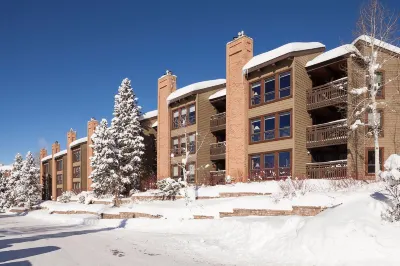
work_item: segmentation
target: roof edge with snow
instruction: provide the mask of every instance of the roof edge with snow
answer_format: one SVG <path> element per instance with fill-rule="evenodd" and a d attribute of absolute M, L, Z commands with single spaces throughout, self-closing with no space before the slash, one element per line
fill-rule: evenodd
<path fill-rule="evenodd" d="M 156 117 L 158 116 L 158 110 L 152 110 L 154 111 L 150 111 L 143 114 L 141 116 L 139 119 L 140 120 L 144 120 Z"/>
<path fill-rule="evenodd" d="M 226 96 L 226 88 L 223 89 L 218 91 L 213 94 L 209 97 L 209 100 L 212 100 L 220 98 Z"/>
<path fill-rule="evenodd" d="M 66 154 L 67 154 L 67 150 L 66 149 L 59 152 L 54 154 L 54 158 L 57 158 L 62 156 Z"/>
<path fill-rule="evenodd" d="M 400 47 L 398 47 L 396 46 L 375 38 L 374 43 L 376 45 L 382 48 L 395 53 L 400 54 Z M 362 35 L 358 37 L 351 43 L 354 45 L 361 40 L 370 44 L 372 43 L 372 39 L 371 36 L 366 35 Z"/>
<path fill-rule="evenodd" d="M 46 156 L 41 159 L 41 162 L 44 162 L 48 160 L 52 159 L 52 155 L 51 154 L 47 156 Z"/>
<path fill-rule="evenodd" d="M 352 44 L 346 44 L 344 45 L 343 45 L 327 51 L 319 55 L 313 59 L 307 62 L 306 66 L 307 68 L 313 66 L 319 65 L 326 62 L 342 57 L 347 56 L 354 53 L 358 55 L 362 55 L 361 54 L 357 48 Z"/>
<path fill-rule="evenodd" d="M 87 137 L 83 137 L 83 138 L 78 139 L 72 142 L 71 142 L 69 147 L 71 148 L 83 143 L 86 143 L 88 139 Z"/>

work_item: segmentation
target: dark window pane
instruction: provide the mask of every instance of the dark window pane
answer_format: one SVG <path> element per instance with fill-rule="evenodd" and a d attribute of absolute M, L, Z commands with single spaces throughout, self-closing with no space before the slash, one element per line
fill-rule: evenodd
<path fill-rule="evenodd" d="M 261 122 L 260 120 L 256 120 L 251 122 L 251 141 L 254 142 L 260 141 L 261 135 Z"/>
<path fill-rule="evenodd" d="M 271 101 L 275 99 L 275 79 L 273 78 L 271 78 L 265 81 L 265 102 Z"/>
<path fill-rule="evenodd" d="M 189 124 L 195 124 L 196 122 L 196 110 L 195 105 L 191 105 L 189 108 Z"/>
<path fill-rule="evenodd" d="M 256 83 L 251 85 L 251 96 L 250 94 L 251 100 L 251 105 L 255 105 L 260 104 L 261 90 L 261 85 L 260 83 Z"/>
<path fill-rule="evenodd" d="M 255 156 L 251 157 L 251 166 L 252 168 L 250 169 L 256 170 L 260 169 L 260 156 Z"/>
<path fill-rule="evenodd" d="M 275 164 L 275 158 L 274 154 L 265 154 L 264 159 L 264 168 L 274 168 Z"/>
<path fill-rule="evenodd" d="M 291 80 L 290 76 L 290 72 L 288 72 L 279 75 L 279 98 L 283 98 L 289 96 L 290 96 Z"/>
<path fill-rule="evenodd" d="M 290 167 L 290 152 L 279 152 L 279 167 Z"/>
<path fill-rule="evenodd" d="M 291 123 L 290 125 L 291 120 L 290 113 L 283 113 L 279 115 L 279 137 L 286 137 L 290 136 L 290 131 Z"/>
<path fill-rule="evenodd" d="M 273 116 L 271 117 L 266 117 L 264 121 L 264 139 L 268 140 L 270 139 L 274 139 L 275 137 L 275 117 Z"/>

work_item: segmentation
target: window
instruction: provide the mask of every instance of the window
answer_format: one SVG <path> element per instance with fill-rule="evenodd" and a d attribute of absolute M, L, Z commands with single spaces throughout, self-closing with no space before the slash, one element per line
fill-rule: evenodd
<path fill-rule="evenodd" d="M 251 169 L 254 170 L 260 170 L 261 168 L 260 163 L 261 165 L 260 156 L 258 155 L 254 156 L 252 156 L 251 159 Z"/>
<path fill-rule="evenodd" d="M 257 105 L 261 103 L 261 84 L 259 82 L 251 85 L 251 105 Z"/>
<path fill-rule="evenodd" d="M 189 121 L 190 125 L 192 125 L 196 123 L 196 110 L 195 105 L 191 105 L 189 108 Z"/>
<path fill-rule="evenodd" d="M 43 165 L 43 169 L 44 175 L 47 175 L 49 172 L 49 164 L 47 163 Z"/>
<path fill-rule="evenodd" d="M 264 120 L 264 140 L 268 140 L 276 138 L 275 137 L 275 116 L 266 116 Z"/>
<path fill-rule="evenodd" d="M 187 111 L 186 107 L 184 108 L 182 108 L 181 111 L 181 116 L 180 120 L 183 127 L 184 126 L 186 125 L 190 122 L 188 121 L 187 120 Z"/>
<path fill-rule="evenodd" d="M 290 112 L 287 112 L 279 114 L 279 137 L 289 137 L 291 132 L 291 121 Z"/>
<path fill-rule="evenodd" d="M 264 169 L 266 177 L 274 177 L 275 175 L 275 155 L 274 153 L 264 154 Z"/>
<path fill-rule="evenodd" d="M 291 137 L 291 111 L 287 111 L 281 113 L 269 114 L 261 118 L 263 119 L 257 118 L 250 121 L 250 143 L 255 143 L 265 141 L 277 140 L 281 138 L 286 138 Z"/>
<path fill-rule="evenodd" d="M 81 171 L 80 166 L 76 166 L 78 167 L 73 167 L 73 178 L 80 178 L 81 176 Z"/>
<path fill-rule="evenodd" d="M 173 166 L 173 177 L 178 177 L 179 175 L 179 167 L 177 166 Z"/>
<path fill-rule="evenodd" d="M 376 96 L 382 98 L 384 97 L 383 89 L 384 83 L 384 79 L 383 72 L 376 72 L 375 75 L 375 83 L 377 84 L 378 88 Z"/>
<path fill-rule="evenodd" d="M 188 181 L 188 182 L 192 183 L 195 182 L 195 165 L 196 164 L 192 163 L 188 165 L 188 169 L 189 167 L 188 172 L 189 172 L 187 177 Z"/>
<path fill-rule="evenodd" d="M 275 79 L 273 76 L 272 78 L 266 79 L 265 82 L 265 94 L 264 101 L 267 102 L 275 100 Z"/>
<path fill-rule="evenodd" d="M 368 148 L 367 151 L 367 172 L 369 174 L 375 174 L 375 152 L 374 148 Z M 383 154 L 383 150 L 381 147 L 379 150 L 379 161 L 381 169 L 382 169 L 382 162 Z"/>
<path fill-rule="evenodd" d="M 63 175 L 61 174 L 59 174 L 55 177 L 57 177 L 57 184 L 63 184 Z"/>
<path fill-rule="evenodd" d="M 382 110 L 377 110 L 376 119 L 377 117 L 377 126 L 380 134 L 382 135 L 383 131 L 383 114 Z M 372 112 L 368 112 L 367 117 L 368 128 L 368 132 L 369 132 L 373 133 L 373 129 L 375 125 L 372 114 Z"/>
<path fill-rule="evenodd" d="M 180 154 L 179 145 L 179 140 L 178 138 L 174 138 L 172 141 L 173 153 L 174 155 L 178 155 Z"/>
<path fill-rule="evenodd" d="M 173 112 L 173 121 L 172 128 L 175 129 L 179 128 L 179 110 L 177 110 Z"/>
<path fill-rule="evenodd" d="M 186 152 L 186 138 L 185 136 L 181 136 L 180 140 L 181 152 L 183 154 L 187 153 Z"/>
<path fill-rule="evenodd" d="M 58 171 L 62 171 L 63 167 L 63 160 L 61 159 L 62 160 L 57 160 L 56 163 L 56 170 Z"/>
<path fill-rule="evenodd" d="M 196 135 L 197 134 L 193 133 L 189 135 L 189 146 L 188 144 L 190 152 L 192 154 L 196 153 Z"/>
<path fill-rule="evenodd" d="M 73 153 L 73 160 L 74 164 L 76 162 L 80 162 L 81 158 L 81 156 L 80 149 L 77 149 L 72 151 Z"/>
<path fill-rule="evenodd" d="M 291 73 L 289 72 L 285 72 L 287 73 L 280 74 L 279 77 L 279 98 L 284 98 L 290 96 L 291 92 Z"/>
<path fill-rule="evenodd" d="M 279 152 L 278 162 L 279 166 L 278 174 L 280 177 L 283 176 L 285 177 L 290 175 L 290 172 L 291 158 L 289 150 L 284 152 Z"/>
<path fill-rule="evenodd" d="M 258 119 L 256 120 L 251 121 L 251 142 L 259 142 L 261 139 L 261 120 Z"/>
<path fill-rule="evenodd" d="M 80 189 L 81 187 L 81 186 L 80 182 L 73 182 L 73 189 Z"/>
<path fill-rule="evenodd" d="M 258 154 L 250 156 L 250 179 L 255 180 L 267 180 L 273 178 L 283 178 L 291 175 L 291 150 L 287 151 L 280 151 L 270 152 L 262 154 Z"/>

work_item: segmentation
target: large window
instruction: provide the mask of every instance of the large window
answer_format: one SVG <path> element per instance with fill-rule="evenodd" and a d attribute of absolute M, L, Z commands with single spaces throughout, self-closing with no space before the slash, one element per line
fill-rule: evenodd
<path fill-rule="evenodd" d="M 383 136 L 383 111 L 381 110 L 377 110 L 376 119 L 377 117 L 377 125 L 379 132 L 380 136 Z M 375 124 L 373 118 L 372 112 L 368 112 L 367 114 L 368 132 L 369 132 L 373 133 L 373 129 Z"/>
<path fill-rule="evenodd" d="M 196 153 L 196 135 L 195 133 L 191 133 L 190 135 L 189 133 L 189 146 L 188 144 L 190 152 L 192 154 Z"/>
<path fill-rule="evenodd" d="M 376 83 L 378 87 L 378 91 L 377 92 L 376 97 L 381 98 L 385 97 L 384 96 L 384 77 L 383 72 L 380 71 L 375 73 L 375 83 Z"/>
<path fill-rule="evenodd" d="M 367 173 L 370 174 L 374 174 L 375 172 L 375 152 L 374 148 L 368 148 L 367 151 L 366 161 L 367 167 Z M 381 147 L 379 150 L 379 159 L 380 167 L 382 170 L 382 162 L 383 154 L 383 150 Z"/>
<path fill-rule="evenodd" d="M 81 176 L 81 170 L 80 166 L 75 166 L 77 167 L 73 167 L 73 178 L 80 178 Z"/>
<path fill-rule="evenodd" d="M 172 128 L 175 129 L 179 128 L 180 125 L 179 120 L 179 110 L 177 110 L 173 112 L 173 115 Z"/>
<path fill-rule="evenodd" d="M 55 177 L 57 177 L 57 184 L 63 184 L 63 175 L 61 174 L 59 174 Z"/>
<path fill-rule="evenodd" d="M 287 177 L 291 175 L 291 151 L 290 150 L 286 151 L 282 151 L 268 152 L 269 153 L 250 155 L 250 166 L 251 164 L 250 173 L 250 178 L 253 180 L 259 180 L 257 179 L 265 180 L 273 178 L 283 178 Z"/>
<path fill-rule="evenodd" d="M 291 137 L 291 111 L 282 112 L 273 114 L 269 114 L 262 117 L 263 118 L 258 118 L 250 120 L 250 143 L 255 143 L 263 141 L 268 141 Z"/>
<path fill-rule="evenodd" d="M 59 160 L 57 160 L 56 163 L 56 170 L 58 171 L 62 171 L 63 167 L 63 160 L 61 159 Z"/>
<path fill-rule="evenodd" d="M 195 163 L 192 163 L 188 165 L 188 182 L 191 183 L 195 182 L 195 174 L 196 170 Z"/>
<path fill-rule="evenodd" d="M 189 133 L 187 139 L 186 139 L 185 135 L 183 135 L 176 137 L 172 138 L 172 152 L 175 156 L 184 155 L 186 151 L 186 142 L 188 141 L 187 145 L 189 150 L 191 154 L 196 153 L 196 133 Z"/>
<path fill-rule="evenodd" d="M 196 123 L 196 109 L 194 104 L 192 105 L 190 105 L 189 108 L 189 124 L 192 125 Z"/>
<path fill-rule="evenodd" d="M 172 128 L 175 129 L 186 126 L 195 124 L 196 122 L 196 109 L 195 104 L 191 104 L 191 105 L 186 106 L 176 109 L 172 111 Z"/>
<path fill-rule="evenodd" d="M 172 152 L 175 156 L 180 155 L 179 143 L 179 139 L 178 138 L 174 138 L 172 141 L 172 147 L 173 151 Z"/>
<path fill-rule="evenodd" d="M 81 158 L 81 153 L 80 149 L 76 149 L 72 151 L 73 163 L 78 162 L 80 162 Z"/>
<path fill-rule="evenodd" d="M 271 77 L 268 77 L 257 82 L 250 84 L 250 105 L 255 106 L 267 103 L 286 98 L 291 96 L 291 70 L 283 73 L 277 74 Z"/>

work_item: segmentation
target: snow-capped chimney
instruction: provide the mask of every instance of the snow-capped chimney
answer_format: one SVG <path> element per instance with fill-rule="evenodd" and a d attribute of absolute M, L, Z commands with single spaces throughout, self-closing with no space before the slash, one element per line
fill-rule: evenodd
<path fill-rule="evenodd" d="M 44 148 L 43 147 L 40 151 L 40 160 L 47 156 L 47 150 Z"/>
<path fill-rule="evenodd" d="M 93 118 L 91 118 L 87 125 L 87 188 L 88 190 L 92 190 L 91 187 L 92 181 L 89 177 L 92 171 L 92 168 L 90 164 L 90 159 L 93 155 L 93 148 L 90 146 L 94 143 L 93 142 L 91 138 L 98 124 L 98 121 Z"/>
<path fill-rule="evenodd" d="M 167 98 L 172 92 L 176 91 L 176 83 L 177 77 L 173 75 L 171 71 L 167 70 L 165 75 L 164 75 L 158 79 L 158 119 L 157 142 L 157 179 L 162 179 L 170 176 L 170 152 L 171 148 L 170 131 L 170 116 L 169 107 L 167 102 Z"/>

